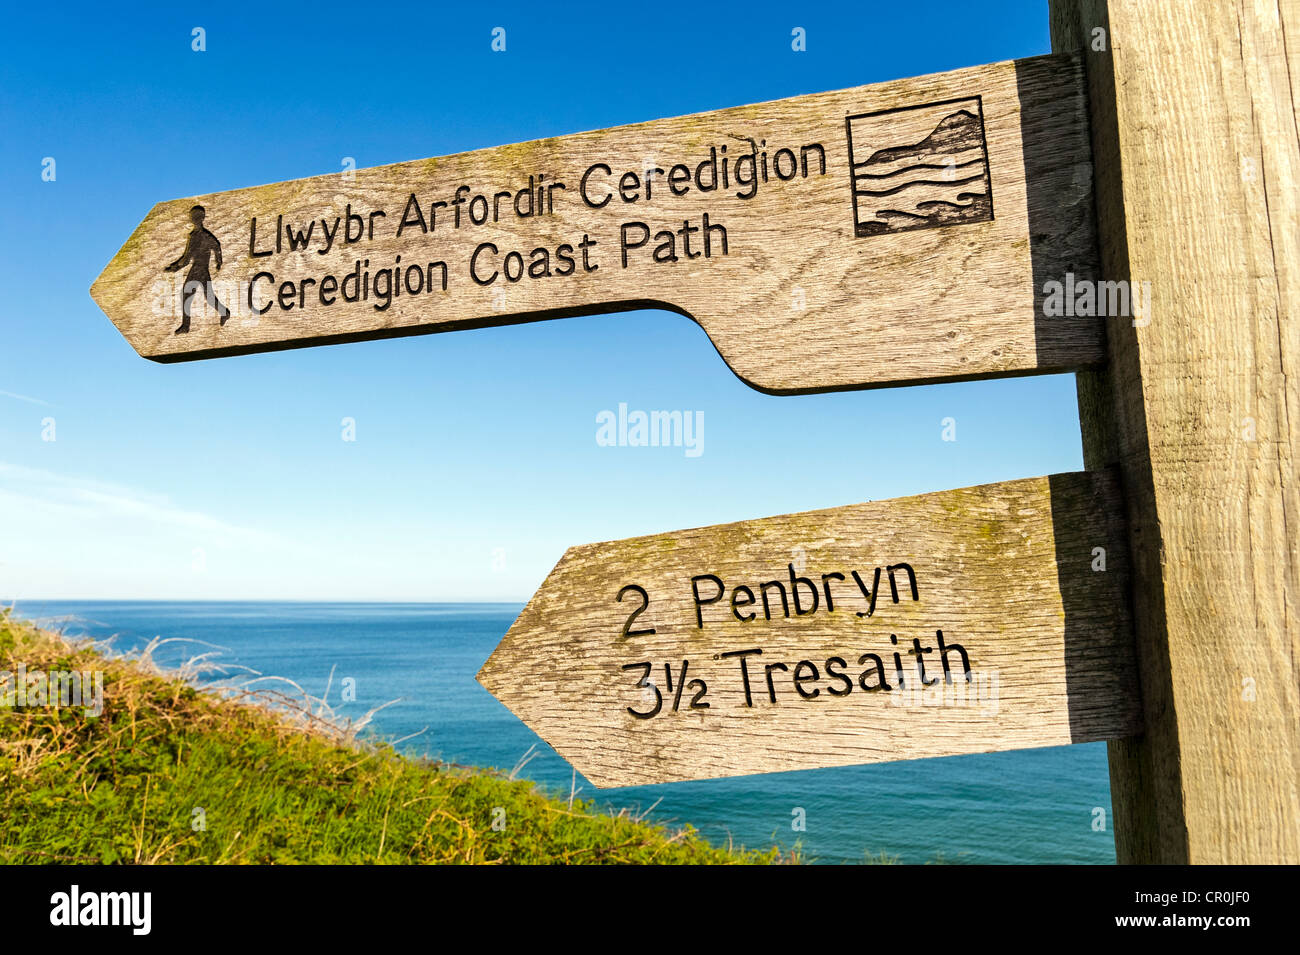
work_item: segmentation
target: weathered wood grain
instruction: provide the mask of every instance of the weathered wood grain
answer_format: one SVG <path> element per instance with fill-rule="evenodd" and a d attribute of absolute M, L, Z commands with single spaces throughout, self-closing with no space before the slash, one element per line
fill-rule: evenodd
<path fill-rule="evenodd" d="M 1144 736 L 1110 745 L 1117 853 L 1121 863 L 1300 863 L 1300 554 L 1300 494 L 1295 453 L 1300 438 L 1300 217 L 1298 105 L 1300 6 L 1293 2 L 1148 3 L 1058 0 L 1052 5 L 1053 44 L 1058 50 L 1087 51 L 1102 263 L 1107 279 L 1151 282 L 1153 292 L 1149 323 L 1116 322 L 1108 327 L 1111 362 L 1105 373 L 1080 374 L 1079 393 L 1087 466 L 1117 465 L 1124 475 L 1134 566 L 1135 627 L 1144 705 Z"/>
<path fill-rule="evenodd" d="M 1114 474 L 1086 471 L 570 548 L 479 672 L 479 681 L 597 786 L 617 786 L 1083 742 L 1121 737 L 1138 730 L 1140 709 L 1134 672 L 1121 501 Z M 944 681 L 936 630 L 966 652 L 973 682 L 968 684 L 959 653 L 948 651 L 951 686 Z M 917 681 L 912 639 L 925 646 L 926 678 L 939 681 L 916 697 L 907 692 Z M 863 690 L 862 674 L 873 667 L 869 652 L 880 657 L 890 689 Z M 645 661 L 662 699 L 661 710 L 649 719 L 632 716 L 654 709 L 654 690 L 637 688 Z M 758 648 L 764 652 L 745 658 L 751 685 L 748 706 L 738 658 L 720 655 Z M 827 661 L 837 656 L 853 690 L 828 675 Z M 696 679 L 704 681 L 706 708 L 692 708 Z M 701 575 L 714 575 L 726 586 L 726 597 L 708 604 L 718 587 Z M 897 649 L 906 670 L 900 690 L 891 654 Z M 789 670 L 773 670 L 774 704 L 764 667 L 780 662 Z M 777 590 L 760 584 L 781 581 L 789 609 L 786 617 Z M 627 619 L 644 601 L 629 585 L 644 587 L 648 600 L 642 613 Z M 686 689 L 678 699 L 682 662 L 688 661 Z M 873 609 L 852 572 L 877 596 Z M 805 578 L 796 606 L 791 576 Z M 738 585 L 750 587 L 756 600 L 750 605 Z"/>
<path fill-rule="evenodd" d="M 1094 275 L 1096 252 L 1081 73 L 1077 58 L 1055 55 L 443 157 L 172 201 L 155 206 L 93 285 L 91 294 L 142 356 L 169 361 L 467 328 L 657 305 L 688 314 L 701 325 L 735 373 L 758 389 L 784 393 L 1064 370 L 1099 362 L 1105 353 L 1100 319 L 1043 317 L 1041 276 Z M 344 302 L 341 288 L 323 289 L 354 271 L 390 272 L 401 255 L 401 293 L 380 311 L 381 298 Z M 736 163 L 749 153 L 765 171 L 752 198 Z M 478 278 L 503 270 L 509 251 L 516 281 L 475 282 L 469 266 L 481 244 Z M 726 187 L 708 189 L 711 149 L 729 162 Z M 188 328 L 180 334 L 185 280 L 198 287 Z M 537 249 L 547 250 L 553 275 L 533 278 L 519 267 L 545 269 Z M 310 229 L 310 240 L 293 252 L 286 236 Z M 587 186 L 593 209 L 581 197 L 580 180 L 599 163 Z M 232 316 L 222 324 L 208 289 Z M 192 226 L 191 207 L 204 206 L 200 229 Z M 365 237 L 348 244 L 348 227 Z"/>

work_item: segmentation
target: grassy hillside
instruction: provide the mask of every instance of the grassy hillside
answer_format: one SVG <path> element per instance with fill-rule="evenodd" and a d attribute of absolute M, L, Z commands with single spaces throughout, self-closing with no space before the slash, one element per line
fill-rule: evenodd
<path fill-rule="evenodd" d="M 296 721 L 265 707 L 233 702 L 196 691 L 187 680 L 159 675 L 145 663 L 109 658 L 0 613 L 0 672 L 102 671 L 103 713 L 88 717 L 82 706 L 0 706 L 0 862 L 231 863 L 731 863 L 780 861 L 776 853 L 733 852 L 712 847 L 690 829 L 675 832 L 595 810 L 590 803 L 547 798 L 528 782 L 510 781 L 499 774 L 404 759 L 387 747 L 353 743 L 330 726 L 302 713 Z M 0 693 L 14 690 L 16 677 L 8 678 Z"/>

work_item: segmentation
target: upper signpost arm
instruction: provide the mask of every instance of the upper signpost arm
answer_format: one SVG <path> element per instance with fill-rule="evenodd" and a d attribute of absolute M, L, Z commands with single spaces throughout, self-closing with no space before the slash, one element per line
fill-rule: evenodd
<path fill-rule="evenodd" d="M 1073 56 L 1048 56 L 454 155 L 161 203 L 152 210 L 94 284 L 92 295 L 141 355 L 171 361 L 503 324 L 640 307 L 667 307 L 696 319 L 735 373 L 758 390 L 788 393 L 1060 371 L 1096 364 L 1103 356 L 1102 321 L 1090 313 L 1053 312 L 1044 278 L 1092 278 L 1096 254 L 1081 67 Z M 184 238 L 196 200 L 227 257 L 216 291 L 236 314 L 225 324 L 199 318 L 179 337 L 158 272 Z"/>

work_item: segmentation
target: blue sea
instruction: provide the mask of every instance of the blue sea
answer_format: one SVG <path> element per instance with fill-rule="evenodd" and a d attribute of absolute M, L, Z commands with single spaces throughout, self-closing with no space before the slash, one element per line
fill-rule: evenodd
<path fill-rule="evenodd" d="M 1093 744 L 660 785 L 598 790 L 578 774 L 579 797 L 613 807 L 649 811 L 648 818 L 671 825 L 690 824 L 718 845 L 800 847 L 809 861 L 853 864 L 884 853 L 906 863 L 1114 863 L 1115 857 L 1105 744 Z M 377 705 L 398 700 L 375 715 L 370 726 L 404 752 L 510 771 L 534 745 L 537 754 L 518 774 L 566 796 L 575 782 L 572 768 L 475 681 L 475 674 L 523 607 L 503 604 L 251 603 L 62 601 L 18 603 L 15 613 L 75 636 L 114 637 L 117 651 L 136 650 L 156 636 L 202 642 L 166 644 L 154 657 L 166 666 L 222 646 L 221 662 L 293 680 L 318 697 L 335 671 L 329 701 L 341 715 L 359 718 Z M 344 678 L 355 680 L 356 703 L 339 704 L 339 688 Z M 793 830 L 798 808 L 803 810 L 804 831 Z"/>

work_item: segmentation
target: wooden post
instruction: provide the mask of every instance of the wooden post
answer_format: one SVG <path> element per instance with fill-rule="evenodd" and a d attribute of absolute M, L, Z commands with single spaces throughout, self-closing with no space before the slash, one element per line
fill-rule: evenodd
<path fill-rule="evenodd" d="M 1233 3 L 1052 0 L 1052 38 L 1056 50 L 1083 50 L 1089 88 L 1101 265 L 1105 279 L 1151 284 L 1150 306 L 1139 317 L 1110 319 L 1107 370 L 1078 375 L 1086 465 L 1118 464 L 1125 483 L 1132 549 L 1134 615 L 1146 730 L 1139 739 L 1108 744 L 1119 862 L 1166 863 L 1300 863 L 1300 680 L 1297 618 L 1300 518 L 1296 448 L 1300 422 L 1300 191 L 1296 104 L 1300 91 L 1300 7 L 1294 1 Z"/>

